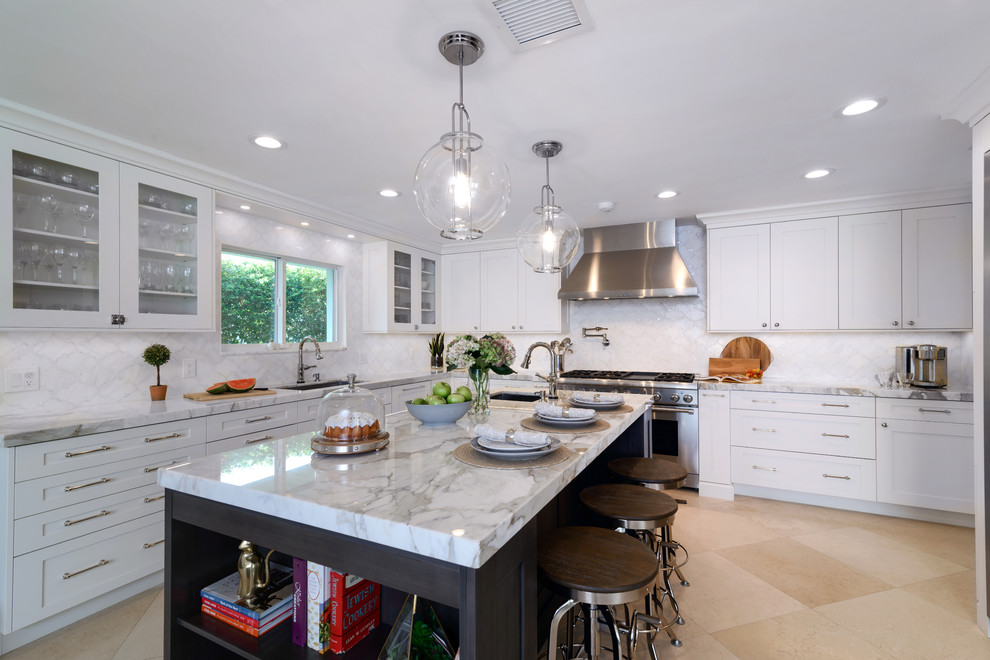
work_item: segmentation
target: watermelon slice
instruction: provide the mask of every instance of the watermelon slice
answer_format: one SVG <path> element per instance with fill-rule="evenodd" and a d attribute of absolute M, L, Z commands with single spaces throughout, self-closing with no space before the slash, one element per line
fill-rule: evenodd
<path fill-rule="evenodd" d="M 206 388 L 206 392 L 210 394 L 220 394 L 224 393 L 228 391 L 228 387 L 226 382 L 219 382 Z"/>
<path fill-rule="evenodd" d="M 256 382 L 256 378 L 248 378 L 244 379 L 230 380 L 226 382 L 226 386 L 230 392 L 240 393 L 249 391 L 255 387 Z"/>

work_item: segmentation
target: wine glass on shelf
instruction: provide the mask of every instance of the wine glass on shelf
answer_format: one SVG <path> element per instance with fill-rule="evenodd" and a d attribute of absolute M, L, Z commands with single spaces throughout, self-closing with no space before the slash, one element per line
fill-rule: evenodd
<path fill-rule="evenodd" d="M 160 224 L 159 230 L 161 241 L 161 249 L 166 250 L 170 249 L 170 239 L 175 236 L 177 228 L 171 223 L 162 221 Z"/>
<path fill-rule="evenodd" d="M 30 261 L 30 245 L 22 244 L 16 248 L 16 256 L 17 262 L 20 267 L 22 281 L 27 279 L 26 272 L 26 268 Z"/>
<path fill-rule="evenodd" d="M 148 235 L 151 233 L 152 225 L 151 221 L 145 218 L 141 218 L 138 225 L 139 235 L 139 247 L 149 247 Z"/>
<path fill-rule="evenodd" d="M 74 248 L 68 250 L 66 254 L 66 262 L 72 270 L 72 284 L 78 284 L 78 278 L 77 271 L 80 261 L 80 252 Z"/>
<path fill-rule="evenodd" d="M 46 214 L 46 221 L 44 227 L 44 231 L 57 232 L 57 221 L 62 212 L 62 205 L 60 200 L 53 194 L 49 194 L 41 197 L 41 204 Z"/>
<path fill-rule="evenodd" d="M 15 215 L 20 216 L 20 221 L 17 226 L 28 227 L 28 221 L 24 213 L 31 205 L 32 195 L 25 193 L 15 193 L 14 198 L 14 207 Z"/>
<path fill-rule="evenodd" d="M 195 236 L 195 227 L 190 224 L 183 224 L 179 230 L 178 234 L 179 238 L 178 242 L 180 251 L 187 254 L 191 254 L 194 252 Z"/>
<path fill-rule="evenodd" d="M 66 249 L 61 245 L 57 245 L 52 248 L 51 252 L 52 258 L 57 268 L 57 280 L 60 284 L 63 280 L 62 268 L 66 259 Z"/>
<path fill-rule="evenodd" d="M 55 267 L 55 261 L 51 253 L 51 251 L 46 249 L 43 257 L 40 263 L 41 266 L 45 267 L 48 272 L 46 282 L 53 282 L 53 271 Z"/>
<path fill-rule="evenodd" d="M 86 204 L 79 204 L 74 209 L 74 213 L 82 229 L 81 237 L 87 238 L 87 225 L 94 220 L 96 215 L 96 208 L 94 205 Z"/>
<path fill-rule="evenodd" d="M 28 248 L 29 259 L 33 267 L 33 280 L 38 281 L 38 268 L 46 252 L 45 248 L 40 243 L 32 243 Z"/>

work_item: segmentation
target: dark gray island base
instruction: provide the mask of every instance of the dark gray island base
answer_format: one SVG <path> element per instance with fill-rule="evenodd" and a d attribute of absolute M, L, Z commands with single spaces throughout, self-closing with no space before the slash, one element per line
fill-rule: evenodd
<path fill-rule="evenodd" d="M 274 561 L 300 557 L 381 583 L 381 626 L 340 658 L 377 658 L 407 594 L 416 594 L 436 604 L 438 614 L 462 660 L 536 658 L 541 644 L 546 645 L 546 626 L 539 623 L 557 603 L 556 597 L 539 587 L 537 576 L 537 541 L 539 534 L 561 525 L 585 522 L 576 495 L 586 485 L 608 481 L 605 463 L 618 456 L 643 455 L 648 426 L 641 414 L 630 413 L 632 423 L 613 441 L 598 449 L 600 453 L 487 559 L 474 568 L 230 504 L 166 488 L 165 513 L 166 535 L 165 560 L 165 657 L 174 659 L 197 658 L 318 658 L 318 652 L 291 643 L 291 623 L 285 623 L 261 638 L 254 638 L 200 612 L 200 588 L 235 571 L 239 542 L 246 538 L 265 550 L 275 549 Z"/>

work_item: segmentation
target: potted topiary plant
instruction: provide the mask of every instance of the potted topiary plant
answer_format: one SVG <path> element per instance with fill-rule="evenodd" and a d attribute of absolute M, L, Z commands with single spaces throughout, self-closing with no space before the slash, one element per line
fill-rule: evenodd
<path fill-rule="evenodd" d="M 144 361 L 156 368 L 157 378 L 156 385 L 149 386 L 151 399 L 153 401 L 160 401 L 166 398 L 167 385 L 162 385 L 160 377 L 160 367 L 169 361 L 170 357 L 170 351 L 164 344 L 152 344 L 146 348 L 143 354 Z"/>

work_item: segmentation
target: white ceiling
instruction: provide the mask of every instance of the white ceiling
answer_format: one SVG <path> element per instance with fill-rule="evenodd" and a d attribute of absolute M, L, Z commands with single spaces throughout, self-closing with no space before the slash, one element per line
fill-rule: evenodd
<path fill-rule="evenodd" d="M 509 212 L 490 236 L 508 238 L 539 199 L 545 165 L 530 149 L 540 139 L 560 139 L 565 149 L 551 161 L 551 180 L 558 201 L 583 227 L 969 185 L 969 128 L 945 116 L 990 67 L 990 3 L 985 0 L 752 0 L 589 0 L 595 29 L 542 47 L 516 53 L 480 0 L 134 0 L 10 0 L 0 5 L 0 97 L 263 185 L 327 210 L 327 219 L 445 243 L 419 214 L 410 186 L 419 157 L 449 128 L 450 108 L 457 96 L 457 68 L 441 57 L 436 42 L 449 30 L 469 30 L 486 41 L 482 60 L 465 69 L 465 102 L 476 130 L 507 163 L 514 187 Z M 878 111 L 850 119 L 835 116 L 843 104 L 866 95 L 888 99 Z M 280 151 L 261 150 L 248 140 L 258 133 L 273 133 L 288 144 Z M 810 182 L 801 175 L 816 166 L 836 169 L 831 176 Z M 672 200 L 658 200 L 655 193 L 671 187 L 681 193 Z M 376 195 L 385 186 L 403 192 L 392 201 Z M 607 215 L 597 209 L 607 199 L 616 209 Z"/>

